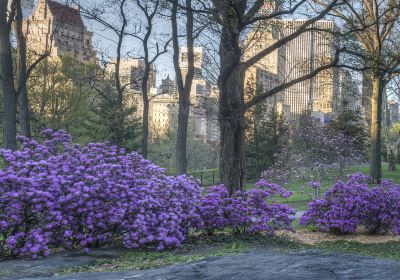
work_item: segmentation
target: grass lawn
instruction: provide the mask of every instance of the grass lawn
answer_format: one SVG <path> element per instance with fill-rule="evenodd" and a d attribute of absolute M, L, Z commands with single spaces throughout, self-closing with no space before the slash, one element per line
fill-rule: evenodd
<path fill-rule="evenodd" d="M 314 194 L 314 190 L 307 186 L 307 182 L 311 180 L 300 180 L 292 182 L 282 186 L 285 188 L 293 192 L 292 196 L 286 199 L 282 198 L 276 198 L 275 200 L 280 203 L 286 203 L 297 211 L 303 211 L 307 209 L 307 205 L 309 201 L 310 201 Z M 382 172 L 384 178 L 393 180 L 393 182 L 400 184 L 400 168 L 394 172 L 389 172 L 387 163 L 383 163 Z M 323 182 L 321 182 L 321 194 L 326 190 L 331 187 L 337 178 L 337 174 L 333 173 L 327 175 L 327 179 Z M 362 166 L 350 168 L 347 174 L 351 174 L 356 172 L 360 172 L 368 174 L 369 166 Z M 248 185 L 249 188 L 254 185 Z"/>
<path fill-rule="evenodd" d="M 335 241 L 323 242 L 317 245 L 316 244 L 316 248 L 321 249 L 328 252 L 338 252 L 355 254 L 388 259 L 400 260 L 400 242 L 396 241 L 393 241 L 382 243 L 366 244 L 354 241 L 339 240 Z"/>

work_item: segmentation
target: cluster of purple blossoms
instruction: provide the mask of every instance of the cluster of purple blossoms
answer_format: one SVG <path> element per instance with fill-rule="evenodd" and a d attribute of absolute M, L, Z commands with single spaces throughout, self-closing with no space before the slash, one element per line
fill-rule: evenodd
<path fill-rule="evenodd" d="M 47 256 L 52 248 L 81 248 L 85 253 L 91 248 L 121 240 L 125 248 L 154 247 L 159 250 L 180 246 L 191 230 L 208 230 L 232 227 L 235 233 L 240 232 L 254 233 L 262 231 L 272 234 L 276 228 L 290 228 L 294 211 L 285 205 L 275 203 L 271 200 L 273 196 L 278 195 L 286 197 L 291 194 L 278 185 L 269 183 L 264 180 L 258 182 L 255 189 L 229 196 L 227 189 L 222 186 L 211 187 L 206 197 L 201 197 L 202 189 L 199 183 L 189 177 L 183 176 L 174 177 L 165 175 L 164 170 L 156 166 L 136 153 L 126 153 L 124 149 L 120 149 L 107 143 L 89 144 L 84 147 L 72 144 L 71 136 L 63 131 L 44 130 L 42 134 L 43 141 L 38 141 L 20 137 L 21 147 L 18 151 L 1 150 L 0 153 L 7 165 L 0 173 L 0 255 L 21 256 Z"/>
<path fill-rule="evenodd" d="M 256 188 L 246 191 L 239 191 L 230 197 L 228 189 L 222 185 L 210 187 L 202 202 L 199 211 L 202 223 L 201 228 L 209 233 L 217 229 L 222 229 L 226 227 L 230 227 L 234 234 L 253 234 L 263 232 L 273 235 L 276 229 L 292 229 L 291 226 L 293 220 L 294 210 L 283 204 L 275 203 L 272 198 L 277 195 L 283 197 L 288 197 L 292 194 L 276 184 L 270 183 L 263 179 L 256 183 Z"/>
<path fill-rule="evenodd" d="M 307 185 L 312 188 L 315 189 L 320 189 L 321 185 L 320 182 L 316 181 L 311 181 L 310 183 L 309 181 Z"/>
<path fill-rule="evenodd" d="M 154 246 L 158 249 L 179 246 L 198 219 L 197 207 L 200 203 L 201 188 L 198 183 L 185 176 L 174 177 L 166 176 L 161 168 L 154 165 L 136 153 L 127 153 L 123 150 L 105 143 L 101 144 L 90 144 L 85 147 L 72 144 L 70 135 L 63 131 L 54 132 L 46 129 L 42 134 L 44 140 L 40 142 L 22 137 L 22 148 L 17 151 L 2 150 L 1 154 L 7 163 L 7 167 L 0 171 L 0 253 L 18 256 L 28 256 L 48 255 L 52 247 L 61 247 L 65 248 L 78 247 L 87 251 L 89 247 L 97 246 L 113 240 L 121 240 L 126 248 L 136 248 L 142 246 Z"/>
<path fill-rule="evenodd" d="M 349 177 L 347 182 L 339 181 L 319 199 L 309 202 L 308 209 L 299 223 L 305 225 L 312 224 L 324 231 L 342 234 L 354 233 L 360 228 L 364 228 L 369 234 L 384 234 L 390 232 L 393 234 L 400 234 L 400 186 L 393 184 L 392 182 L 383 180 L 380 184 L 375 184 L 369 176 L 359 173 L 355 173 Z"/>

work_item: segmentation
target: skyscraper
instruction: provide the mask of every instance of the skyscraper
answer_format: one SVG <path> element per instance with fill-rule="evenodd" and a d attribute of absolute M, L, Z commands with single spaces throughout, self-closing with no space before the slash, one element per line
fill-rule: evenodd
<path fill-rule="evenodd" d="M 194 47 L 194 75 L 193 79 L 196 80 L 202 80 L 203 78 L 202 72 L 203 62 L 203 52 L 201 47 Z M 182 75 L 183 80 L 184 82 L 188 71 L 188 51 L 187 47 L 185 47 L 181 49 L 180 54 L 180 64 Z"/>
<path fill-rule="evenodd" d="M 259 61 L 255 66 L 277 75 L 277 78 L 280 84 L 294 80 L 307 74 L 324 64 L 329 63 L 334 54 L 334 38 L 330 33 L 316 30 L 305 32 L 274 51 Z M 337 71 L 333 69 L 329 69 L 320 73 L 315 77 L 305 81 L 296 84 L 276 94 L 273 98 L 275 99 L 274 103 L 279 104 L 281 108 L 286 108 L 284 111 L 289 119 L 296 119 L 299 115 L 308 110 L 314 113 L 323 122 L 328 122 L 333 110 L 333 100 L 337 90 Z M 306 22 L 306 20 L 283 19 L 279 19 L 272 22 L 259 31 L 251 34 L 251 40 L 255 42 L 249 42 L 249 48 L 245 57 L 250 57 L 281 39 L 290 35 Z M 333 30 L 334 26 L 333 21 L 318 21 L 313 25 L 319 29 Z"/>

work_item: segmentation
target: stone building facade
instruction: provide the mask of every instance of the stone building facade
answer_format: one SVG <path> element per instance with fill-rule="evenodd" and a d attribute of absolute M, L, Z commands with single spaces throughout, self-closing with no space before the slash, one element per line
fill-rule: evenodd
<path fill-rule="evenodd" d="M 58 58 L 62 56 L 67 55 L 81 62 L 89 62 L 96 63 L 96 54 L 92 45 L 93 33 L 88 31 L 84 23 L 78 6 L 67 6 L 55 1 L 47 0 L 39 0 L 32 14 L 24 22 L 23 29 L 26 36 L 28 50 L 32 56 L 44 54 L 46 51 L 50 53 L 50 58 Z"/>

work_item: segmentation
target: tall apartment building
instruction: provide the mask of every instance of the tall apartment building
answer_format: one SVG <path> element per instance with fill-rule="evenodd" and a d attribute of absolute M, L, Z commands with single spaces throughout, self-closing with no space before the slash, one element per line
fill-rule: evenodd
<path fill-rule="evenodd" d="M 200 47 L 194 47 L 194 51 L 193 49 L 194 55 L 194 75 L 193 79 L 196 80 L 201 80 L 203 79 L 202 70 L 204 58 L 202 48 Z M 188 50 L 186 47 L 182 47 L 180 51 L 180 61 L 179 61 L 181 69 L 182 75 L 183 80 L 185 80 L 186 74 L 187 76 L 188 66 Z"/>
<path fill-rule="evenodd" d="M 120 68 L 119 66 L 121 86 L 125 88 L 125 101 L 128 106 L 134 105 L 136 108 L 136 113 L 134 117 L 141 118 L 143 113 L 143 101 L 141 93 L 142 89 L 143 74 L 145 68 L 145 64 L 144 60 L 140 59 L 128 58 L 122 58 L 120 61 Z M 156 84 L 156 71 L 152 66 L 151 69 L 148 84 L 148 95 L 156 95 L 157 91 Z M 116 60 L 112 60 L 110 64 L 106 67 L 109 72 L 114 72 L 116 65 Z"/>
<path fill-rule="evenodd" d="M 175 84 L 173 80 L 171 79 L 170 78 L 169 74 L 166 79 L 162 79 L 162 82 L 159 88 L 159 92 L 163 94 L 166 94 L 173 95 L 175 90 Z"/>
<path fill-rule="evenodd" d="M 142 86 L 143 76 L 145 68 L 145 61 L 141 59 L 127 58 L 122 58 L 120 61 L 120 65 L 119 69 L 120 73 L 121 83 L 129 89 L 136 91 L 142 91 Z M 148 84 L 148 88 L 149 90 L 156 87 L 156 72 L 153 66 L 151 67 Z M 113 60 L 109 68 L 114 71 L 116 63 L 116 60 Z"/>
<path fill-rule="evenodd" d="M 93 34 L 87 30 L 80 13 L 79 6 L 67 6 L 55 1 L 47 0 L 39 0 L 37 5 L 32 14 L 24 22 L 23 29 L 26 36 L 28 50 L 34 55 L 38 55 L 42 54 L 46 51 L 50 52 L 50 58 L 58 58 L 65 55 L 68 55 L 81 62 L 96 62 L 96 55 L 92 45 L 92 40 Z"/>
<path fill-rule="evenodd" d="M 213 105 L 211 101 L 214 92 L 209 82 L 205 80 L 202 72 L 206 58 L 201 47 L 194 47 L 194 75 L 191 88 L 190 97 L 191 106 L 190 113 L 190 119 L 194 132 L 195 137 L 205 142 L 212 142 L 214 143 L 219 141 L 219 129 L 217 124 L 216 126 L 216 118 L 217 120 L 216 110 L 211 109 Z M 181 48 L 180 63 L 183 80 L 186 77 L 188 69 L 188 59 L 187 48 Z"/>
<path fill-rule="evenodd" d="M 299 78 L 307 74 L 322 65 L 330 62 L 334 53 L 334 39 L 332 35 L 328 33 L 319 31 L 308 31 L 290 41 L 259 61 L 255 66 L 276 75 L 276 79 L 281 83 L 284 83 Z M 329 69 L 322 72 L 313 78 L 296 84 L 280 92 L 273 97 L 275 100 L 269 103 L 279 104 L 280 110 L 287 115 L 286 117 L 290 119 L 295 119 L 305 111 L 309 110 L 323 122 L 328 122 L 333 112 L 333 104 L 337 89 L 338 72 L 333 69 Z M 250 34 L 249 38 L 248 49 L 245 55 L 245 59 L 252 56 L 280 39 L 289 35 L 296 31 L 307 20 L 282 19 L 278 19 L 257 31 Z M 332 30 L 335 28 L 332 21 L 321 20 L 313 24 L 320 29 L 325 29 Z"/>
<path fill-rule="evenodd" d="M 173 128 L 177 124 L 178 104 L 178 97 L 175 90 L 175 82 L 168 76 L 164 80 L 163 78 L 161 84 L 156 91 L 153 92 L 151 96 L 149 112 L 149 119 L 150 123 L 151 133 L 160 135 L 165 134 L 168 130 Z"/>

